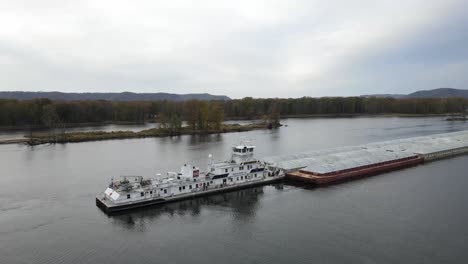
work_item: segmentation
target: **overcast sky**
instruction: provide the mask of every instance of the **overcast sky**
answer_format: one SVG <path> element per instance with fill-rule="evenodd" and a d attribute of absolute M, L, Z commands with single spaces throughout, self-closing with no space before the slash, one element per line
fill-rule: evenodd
<path fill-rule="evenodd" d="M 56 0 L 0 0 L 0 90 L 84 92 L 119 92 L 123 91 L 144 92 L 199 93 L 223 94 L 235 98 L 247 97 L 284 97 L 354 95 L 378 93 L 407 93 L 422 89 L 442 87 L 468 88 L 468 1 L 430 0 L 387 1 L 367 0 L 359 1 L 311 0 L 297 1 L 249 0 L 177 1 L 137 0 L 127 1 L 111 0 L 70 1 Z"/>

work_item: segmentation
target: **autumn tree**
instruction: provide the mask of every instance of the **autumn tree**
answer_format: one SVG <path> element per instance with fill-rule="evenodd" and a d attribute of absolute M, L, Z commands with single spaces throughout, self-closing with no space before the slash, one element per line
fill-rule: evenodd
<path fill-rule="evenodd" d="M 209 106 L 207 102 L 205 101 L 198 101 L 198 112 L 197 110 L 198 116 L 198 125 L 197 125 L 199 130 L 207 130 L 208 128 L 208 122 Z"/>
<path fill-rule="evenodd" d="M 42 121 L 45 126 L 50 129 L 50 134 L 52 137 L 54 142 L 58 141 L 57 140 L 57 130 L 62 124 L 60 123 L 62 123 L 58 114 L 57 113 L 55 105 L 48 105 L 43 108 L 42 117 Z"/>
<path fill-rule="evenodd" d="M 219 130 L 221 129 L 223 121 L 224 121 L 224 110 L 220 102 L 212 102 L 209 107 L 208 120 L 209 126 L 214 129 Z"/>

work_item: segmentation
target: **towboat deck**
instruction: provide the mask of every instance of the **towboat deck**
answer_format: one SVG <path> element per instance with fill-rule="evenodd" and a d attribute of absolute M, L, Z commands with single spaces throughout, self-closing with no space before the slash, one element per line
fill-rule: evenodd
<path fill-rule="evenodd" d="M 201 191 L 178 195 L 170 197 L 163 197 L 165 198 L 157 197 L 144 201 L 145 202 L 140 201 L 130 202 L 123 204 L 115 204 L 108 199 L 106 199 L 104 195 L 96 196 L 96 205 L 108 214 L 125 210 L 134 209 L 149 206 L 161 204 L 183 200 L 189 199 L 197 197 L 206 196 L 222 192 L 226 192 L 241 189 L 248 188 L 261 185 L 266 185 L 282 179 L 286 176 L 284 175 L 280 175 L 276 176 L 269 176 L 262 180 L 242 183 L 237 184 L 223 187 L 205 190 Z"/>

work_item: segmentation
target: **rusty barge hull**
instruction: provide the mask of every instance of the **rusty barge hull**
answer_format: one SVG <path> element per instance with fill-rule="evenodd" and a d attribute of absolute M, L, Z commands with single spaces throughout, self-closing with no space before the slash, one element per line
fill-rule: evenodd
<path fill-rule="evenodd" d="M 396 170 L 418 165 L 424 163 L 424 158 L 418 156 L 412 158 L 387 162 L 384 164 L 375 164 L 367 166 L 360 168 L 355 168 L 342 172 L 337 172 L 324 175 L 317 174 L 310 172 L 302 170 L 287 173 L 285 178 L 305 183 L 317 185 L 328 185 L 361 178 L 375 175 Z"/>

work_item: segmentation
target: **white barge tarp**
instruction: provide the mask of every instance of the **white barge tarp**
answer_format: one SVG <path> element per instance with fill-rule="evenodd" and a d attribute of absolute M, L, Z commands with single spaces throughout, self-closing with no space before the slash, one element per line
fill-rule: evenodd
<path fill-rule="evenodd" d="M 316 150 L 293 154 L 266 157 L 261 160 L 270 166 L 287 171 L 302 169 L 319 173 L 326 173 L 393 160 L 419 155 L 426 155 L 443 151 L 461 148 L 468 147 L 468 131 L 456 132 L 393 140 L 374 143 L 321 150 Z"/>

